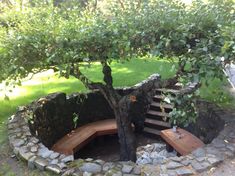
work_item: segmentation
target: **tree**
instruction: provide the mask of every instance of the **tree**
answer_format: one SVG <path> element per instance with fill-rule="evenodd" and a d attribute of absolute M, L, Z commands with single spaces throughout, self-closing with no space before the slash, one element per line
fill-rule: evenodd
<path fill-rule="evenodd" d="M 219 58 L 229 51 L 229 56 L 225 58 L 229 63 L 234 56 L 225 46 L 230 37 L 224 30 L 226 26 L 230 27 L 233 16 L 232 6 L 228 6 L 232 1 L 227 0 L 220 4 L 210 1 L 210 4 L 196 3 L 190 9 L 186 9 L 185 5 L 177 1 L 167 1 L 147 0 L 135 2 L 130 0 L 112 0 L 105 11 L 98 9 L 87 9 L 78 10 L 79 8 L 75 6 L 66 10 L 55 6 L 42 5 L 27 9 L 23 12 L 13 11 L 14 17 L 7 12 L 2 20 L 8 22 L 13 19 L 15 26 L 1 27 L 0 30 L 1 35 L 0 42 L 0 80 L 5 80 L 6 83 L 12 79 L 17 82 L 30 73 L 36 73 L 51 68 L 60 72 L 61 75 L 67 78 L 73 76 L 81 81 L 88 89 L 92 90 L 99 89 L 106 99 L 114 112 L 118 127 L 118 132 L 121 148 L 121 160 L 136 160 L 136 149 L 135 138 L 128 113 L 131 104 L 137 95 L 143 93 L 143 89 L 141 88 L 125 96 L 121 96 L 113 86 L 112 70 L 109 64 L 114 60 L 126 60 L 147 55 L 151 58 L 153 56 L 163 57 L 164 59 L 177 61 L 178 65 L 175 77 L 163 82 L 162 86 L 176 83 L 178 81 L 191 80 L 198 81 L 209 76 L 221 77 L 222 73 L 222 69 Z M 102 64 L 103 82 L 94 82 L 84 75 L 81 71 L 82 62 L 94 62 L 95 60 Z M 156 79 L 145 86 L 145 91 L 149 91 L 155 88 Z M 201 18 L 201 14 L 204 14 L 204 19 Z"/>

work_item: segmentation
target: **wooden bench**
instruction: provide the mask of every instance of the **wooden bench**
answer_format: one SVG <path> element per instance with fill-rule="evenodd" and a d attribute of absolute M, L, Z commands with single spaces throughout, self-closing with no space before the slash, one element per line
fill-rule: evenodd
<path fill-rule="evenodd" d="M 111 134 L 115 134 L 117 133 L 117 129 L 116 120 L 114 119 L 107 119 L 109 120 L 104 120 L 91 123 L 88 124 L 78 128 L 72 131 L 66 135 L 58 141 L 53 145 L 52 150 L 58 152 L 58 153 L 62 153 L 66 155 L 72 155 L 83 147 L 87 144 L 92 140 L 98 136 L 108 135 Z"/>
<path fill-rule="evenodd" d="M 160 134 L 163 139 L 165 140 L 168 145 L 167 146 L 167 150 L 172 152 L 173 148 L 181 155 L 186 155 L 190 153 L 196 149 L 201 147 L 204 146 L 204 143 L 198 138 L 189 132 L 183 129 L 179 128 L 178 127 L 176 132 L 172 132 L 174 131 L 172 129 L 162 130 Z"/>

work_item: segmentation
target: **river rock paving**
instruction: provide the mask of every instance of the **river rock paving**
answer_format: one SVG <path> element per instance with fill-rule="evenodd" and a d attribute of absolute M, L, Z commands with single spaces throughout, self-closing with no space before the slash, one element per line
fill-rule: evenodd
<path fill-rule="evenodd" d="M 233 121 L 228 122 L 218 136 L 209 144 L 192 152 L 191 154 L 185 156 L 177 157 L 175 152 L 170 153 L 166 152 L 164 144 L 157 143 L 140 147 L 137 150 L 137 163 L 129 162 L 107 162 L 100 160 L 95 160 L 91 158 L 85 159 L 79 159 L 75 160 L 73 155 L 66 156 L 62 154 L 53 151 L 44 146 L 37 138 L 31 135 L 25 117 L 26 114 L 23 109 L 11 117 L 8 124 L 8 136 L 10 145 L 12 148 L 15 155 L 19 158 L 27 162 L 30 169 L 47 170 L 56 174 L 65 176 L 67 175 L 90 176 L 132 176 L 141 175 L 146 176 L 150 175 L 173 176 L 183 176 L 196 175 L 201 172 L 208 170 L 222 162 L 224 160 L 235 155 L 235 135 L 234 128 L 235 122 Z"/>

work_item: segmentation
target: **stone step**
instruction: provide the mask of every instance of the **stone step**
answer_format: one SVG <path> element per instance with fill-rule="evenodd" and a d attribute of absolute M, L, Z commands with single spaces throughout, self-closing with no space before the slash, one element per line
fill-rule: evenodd
<path fill-rule="evenodd" d="M 160 130 L 152 129 L 154 128 L 145 127 L 143 131 L 143 132 L 148 134 L 160 136 L 161 131 Z"/>
<path fill-rule="evenodd" d="M 161 129 L 171 128 L 171 124 L 168 122 L 166 122 L 158 120 L 147 118 L 145 120 L 145 126 L 158 128 L 158 129 L 162 128 Z"/>

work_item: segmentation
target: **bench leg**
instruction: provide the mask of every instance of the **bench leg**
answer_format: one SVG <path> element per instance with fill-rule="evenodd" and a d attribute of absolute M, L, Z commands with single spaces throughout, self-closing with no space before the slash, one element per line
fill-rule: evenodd
<path fill-rule="evenodd" d="M 167 152 L 173 152 L 173 150 L 174 150 L 172 146 L 168 144 L 166 144 L 166 148 Z"/>

